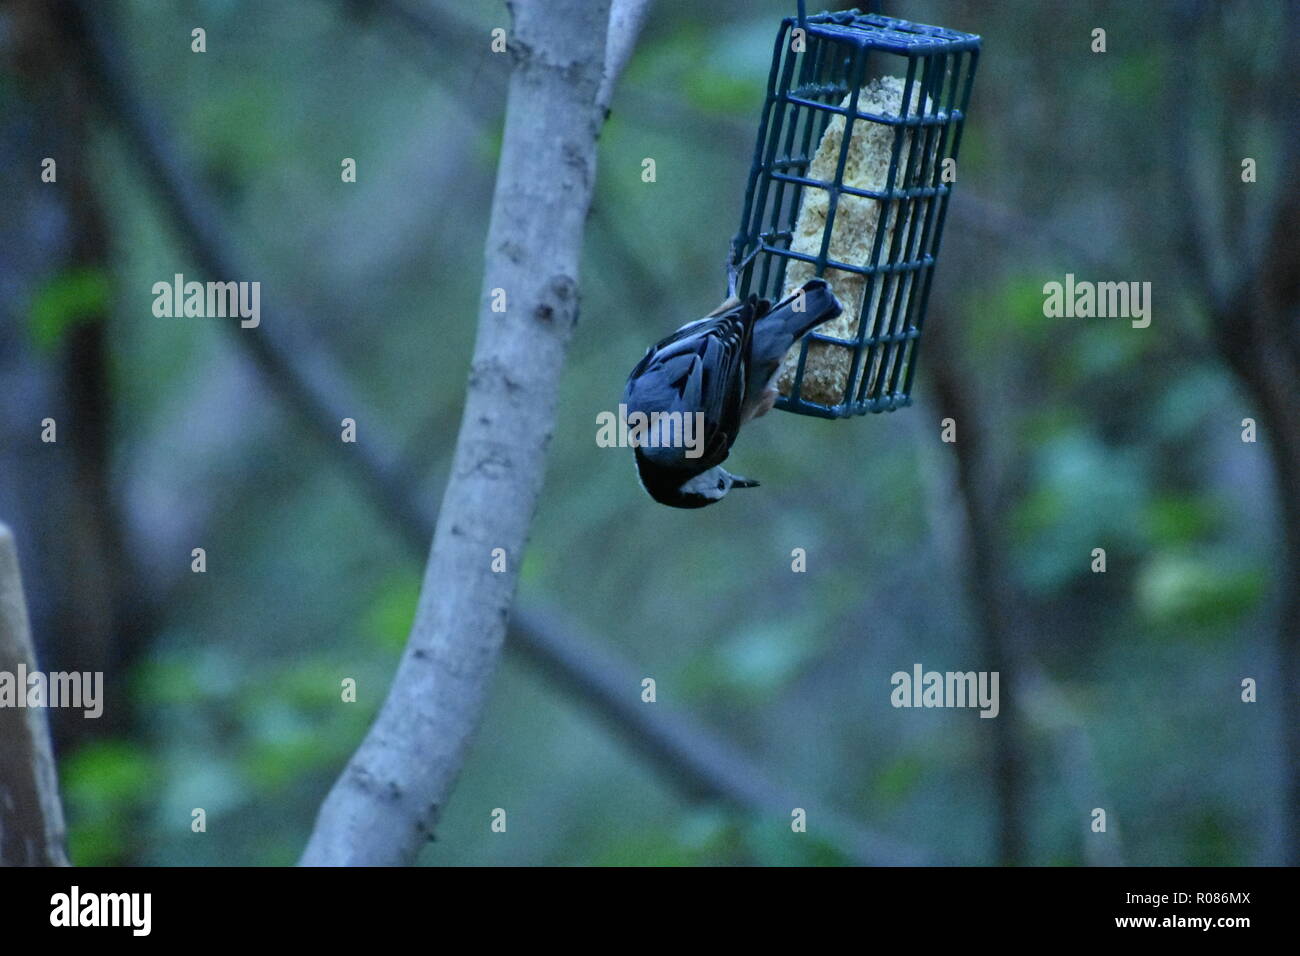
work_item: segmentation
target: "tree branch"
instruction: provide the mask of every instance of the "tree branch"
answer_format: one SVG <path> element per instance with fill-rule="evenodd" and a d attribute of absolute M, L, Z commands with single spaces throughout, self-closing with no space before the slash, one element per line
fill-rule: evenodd
<path fill-rule="evenodd" d="M 607 117 L 617 83 L 633 52 L 651 4 L 651 0 L 613 0 L 610 11 L 605 56 L 605 67 L 596 98 L 596 105 L 601 123 Z"/>
<path fill-rule="evenodd" d="M 512 613 L 509 642 L 562 683 L 579 691 L 579 703 L 595 710 L 640 751 L 645 753 L 668 781 L 691 796 L 715 800 L 759 814 L 770 804 L 754 802 L 755 788 L 740 786 L 739 781 L 761 781 L 766 774 L 728 741 L 683 715 L 674 716 L 662 703 L 653 710 L 639 704 L 637 673 L 599 651 L 599 641 L 566 624 L 562 628 L 548 615 L 521 606 Z M 233 324 L 224 325 L 284 403 L 307 426 L 308 432 L 335 462 L 343 463 L 411 553 L 423 557 L 434 534 L 435 514 L 423 505 L 410 469 L 386 451 L 391 446 L 378 432 L 378 421 L 367 424 L 367 440 L 341 449 L 336 425 L 346 414 L 359 419 L 360 405 L 328 361 L 299 342 L 289 342 L 284 332 L 294 324 L 294 313 L 266 307 L 256 335 Z M 89 85 L 144 167 L 182 244 L 200 268 L 211 275 L 243 276 L 219 212 L 203 187 L 174 153 L 162 124 L 133 93 L 125 64 L 107 26 L 92 8 L 79 17 L 76 6 L 64 21 L 83 45 L 82 65 L 94 79 Z M 776 807 L 804 806 L 812 817 L 830 822 L 848 856 L 858 863 L 889 864 L 933 862 L 935 858 L 817 807 L 806 795 L 781 794 Z M 620 705 L 614 697 L 618 688 L 639 706 Z"/>
<path fill-rule="evenodd" d="M 44 707 L 0 706 L 0 866 L 31 865 L 67 865 L 64 819 L 58 791 L 56 768 Z M 29 628 L 15 541 L 7 525 L 0 524 L 0 672 L 17 682 L 20 671 L 36 672 L 37 666 Z M 25 683 L 15 686 L 16 693 L 25 697 L 28 688 Z"/>
<path fill-rule="evenodd" d="M 991 476 L 994 462 L 984 450 L 991 429 L 974 403 L 968 402 L 964 374 L 953 355 L 952 330 L 948 323 L 934 323 L 947 329 L 946 334 L 932 335 L 929 350 L 933 387 L 943 414 L 952 418 L 962 431 L 955 445 L 955 476 L 965 521 L 963 539 L 971 600 L 978 625 L 980 645 L 986 669 L 1002 674 L 1002 709 L 989 730 L 997 831 L 995 841 L 998 860 L 1004 865 L 1021 865 L 1028 862 L 1026 781 L 1028 761 L 1023 730 L 1020 699 L 1024 669 L 1023 632 L 1004 559 L 1001 506 L 1007 493 Z"/>
<path fill-rule="evenodd" d="M 1284 859 L 1290 865 L 1300 864 L 1300 587 L 1300 455 L 1300 283 L 1296 279 L 1296 263 L 1300 256 L 1300 233 L 1295 226 L 1300 210 L 1300 191 L 1292 173 L 1300 159 L 1300 129 L 1294 121 L 1300 98 L 1294 79 L 1300 67 L 1300 8 L 1293 4 L 1284 10 L 1280 54 L 1273 71 L 1279 83 L 1276 96 L 1268 97 L 1274 123 L 1282 136 L 1276 164 L 1267 179 L 1276 183 L 1258 221 L 1247 222 L 1242 229 L 1268 237 L 1261 256 L 1255 259 L 1236 250 L 1220 268 L 1229 275 L 1225 282 L 1212 281 L 1206 261 L 1215 252 L 1191 221 L 1182 226 L 1191 239 L 1182 250 L 1192 268 L 1206 279 L 1196 289 L 1204 299 L 1224 359 L 1255 404 L 1254 412 L 1266 433 L 1278 498 L 1282 564 L 1278 578 L 1277 650 L 1280 717 L 1283 757 Z M 1174 82 L 1179 89 L 1196 89 L 1202 101 L 1217 93 L 1225 98 L 1225 109 L 1245 110 L 1247 98 L 1259 99 L 1258 91 L 1220 79 L 1216 85 L 1190 71 L 1194 57 L 1182 54 L 1176 58 L 1186 69 Z M 1207 35 L 1203 20 L 1209 9 L 1197 3 L 1175 3 L 1178 42 L 1194 47 Z M 1184 133 L 1192 106 L 1173 118 L 1175 175 L 1187 179 L 1190 157 Z M 1195 206 L 1184 197 L 1182 207 Z"/>
<path fill-rule="evenodd" d="M 604 67 L 610 0 L 514 0 L 510 50 L 514 60 L 498 174 L 486 247 L 483 296 L 463 418 L 411 635 L 389 695 L 370 730 L 322 806 L 302 861 L 305 865 L 410 864 L 429 839 L 463 765 L 499 659 L 527 537 L 543 484 L 547 447 L 555 424 L 559 381 L 578 310 L 578 277 L 582 238 L 595 180 L 598 121 L 596 95 Z M 493 311 L 497 288 L 505 292 L 506 311 Z M 505 554 L 505 568 L 494 568 L 494 553 Z"/>
<path fill-rule="evenodd" d="M 693 799 L 719 801 L 743 812 L 788 818 L 792 808 L 803 807 L 819 832 L 855 863 L 881 865 L 920 865 L 941 862 L 938 857 L 864 827 L 805 794 L 779 786 L 729 743 L 665 708 L 652 719 L 645 715 L 650 708 L 633 692 L 625 667 L 595 646 L 572 638 L 570 625 L 553 610 L 532 609 L 529 629 L 543 638 L 546 654 L 539 654 L 537 640 L 522 647 L 525 656 L 604 717 L 635 748 L 646 754 L 676 787 Z"/>

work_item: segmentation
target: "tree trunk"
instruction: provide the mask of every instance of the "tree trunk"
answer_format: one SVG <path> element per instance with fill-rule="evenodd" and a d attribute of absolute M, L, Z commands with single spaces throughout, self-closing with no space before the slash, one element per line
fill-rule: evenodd
<path fill-rule="evenodd" d="M 1294 330 L 1300 308 L 1300 296 L 1294 276 L 1294 259 L 1288 268 L 1284 256 L 1275 254 L 1249 288 L 1239 287 L 1235 308 L 1222 310 L 1215 318 L 1221 344 L 1230 366 L 1257 405 L 1262 442 L 1269 448 L 1278 501 L 1282 550 L 1278 580 L 1279 593 L 1276 644 L 1279 684 L 1275 691 L 1280 710 L 1284 765 L 1282 769 L 1285 839 L 1282 864 L 1300 866 L 1300 359 Z M 1271 247 L 1291 255 L 1300 255 L 1300 242 L 1284 234 L 1294 230 L 1294 220 L 1280 213 Z M 1300 215 L 1300 190 L 1289 197 L 1290 215 Z M 1260 701 L 1274 696 L 1263 690 Z"/>
<path fill-rule="evenodd" d="M 963 537 L 968 575 L 969 599 L 977 621 L 982 667 L 1000 674 L 1000 710 L 987 732 L 995 813 L 995 855 L 1001 865 L 1027 864 L 1026 762 L 1024 732 L 1019 693 L 1025 682 L 1026 660 L 1019 636 L 1024 630 L 1017 609 L 1019 601 L 1004 561 L 1004 492 L 992 474 L 994 462 L 986 447 L 990 427 L 969 397 L 964 371 L 953 356 L 952 329 L 934 336 L 930 346 L 932 380 L 942 414 L 956 421 L 957 439 L 954 445 L 956 481 L 966 525 Z"/>
<path fill-rule="evenodd" d="M 57 785 L 57 777 L 45 709 L 5 705 L 0 707 L 0 865 L 67 865 L 64 821 Z M 37 668 L 28 622 L 15 541 L 7 526 L 0 524 L 0 674 L 12 675 L 16 683 L 20 668 L 30 674 Z M 15 692 L 25 698 L 27 686 L 15 686 Z"/>
<path fill-rule="evenodd" d="M 604 71 L 609 0 L 515 0 L 509 51 L 513 60 L 502 149 L 486 247 L 483 296 L 464 412 L 411 636 L 388 697 L 369 733 L 324 802 L 302 861 L 306 865 L 410 864 L 431 837 L 477 727 L 500 654 L 524 548 L 544 478 L 545 454 L 555 422 L 558 386 L 568 343 L 577 317 L 578 263 L 596 173 L 596 142 L 602 112 L 596 100 Z M 506 569 L 493 572 L 493 550 L 503 549 Z M 492 311 L 504 293 L 505 312 Z"/>

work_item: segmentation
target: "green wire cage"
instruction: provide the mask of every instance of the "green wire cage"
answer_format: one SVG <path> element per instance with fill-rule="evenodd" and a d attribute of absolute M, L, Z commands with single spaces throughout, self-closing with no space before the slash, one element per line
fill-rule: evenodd
<path fill-rule="evenodd" d="M 807 17 L 800 1 L 799 16 L 785 19 L 778 34 L 740 226 L 732 245 L 732 263 L 743 263 L 738 290 L 777 301 L 814 276 L 825 276 L 845 307 L 844 314 L 810 334 L 788 355 L 780 376 L 777 408 L 832 419 L 910 405 L 912 381 L 932 277 L 956 169 L 956 159 L 980 47 L 980 37 L 855 10 Z"/>

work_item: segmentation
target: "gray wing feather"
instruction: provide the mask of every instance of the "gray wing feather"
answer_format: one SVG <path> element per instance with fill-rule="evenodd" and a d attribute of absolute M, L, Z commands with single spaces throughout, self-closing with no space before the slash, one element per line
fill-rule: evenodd
<path fill-rule="evenodd" d="M 719 428 L 734 438 L 745 381 L 744 354 L 755 310 L 754 302 L 739 303 L 721 314 L 689 323 L 651 349 L 630 376 L 625 394 L 625 401 L 630 411 L 704 413 L 706 441 L 713 448 Z M 720 449 L 723 459 L 730 441 L 724 440 Z"/>

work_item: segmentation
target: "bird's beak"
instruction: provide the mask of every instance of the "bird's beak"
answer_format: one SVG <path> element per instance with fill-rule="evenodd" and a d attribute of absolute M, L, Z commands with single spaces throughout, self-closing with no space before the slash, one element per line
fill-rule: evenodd
<path fill-rule="evenodd" d="M 732 476 L 732 480 L 731 489 L 759 487 L 761 483 L 756 480 L 747 479 L 740 476 Z"/>

